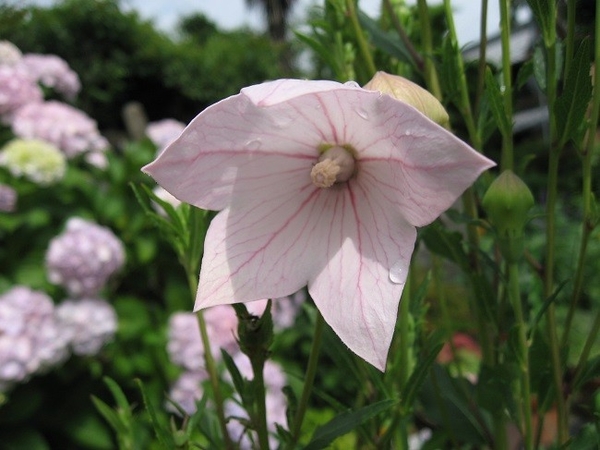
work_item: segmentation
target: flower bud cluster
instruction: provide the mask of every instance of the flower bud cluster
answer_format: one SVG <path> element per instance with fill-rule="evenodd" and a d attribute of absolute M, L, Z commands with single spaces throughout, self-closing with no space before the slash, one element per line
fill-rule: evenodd
<path fill-rule="evenodd" d="M 10 388 L 13 384 L 26 381 L 34 374 L 42 372 L 51 368 L 64 361 L 68 356 L 67 344 L 68 340 L 62 329 L 58 325 L 55 319 L 53 301 L 44 293 L 35 291 L 23 286 L 17 286 L 0 296 L 0 391 L 4 391 Z"/>
<path fill-rule="evenodd" d="M 37 82 L 46 87 L 51 88 L 56 92 L 61 94 L 69 100 L 73 100 L 82 87 L 78 76 L 70 67 L 65 60 L 56 55 L 30 54 L 26 54 L 21 58 L 21 63 L 28 71 Z"/>
<path fill-rule="evenodd" d="M 102 347 L 113 338 L 117 328 L 117 316 L 114 307 L 104 300 L 93 298 L 84 298 L 80 299 L 68 299 L 59 304 L 56 308 L 56 319 L 59 326 L 66 337 L 73 354 L 80 356 L 93 356 L 99 353 Z"/>
<path fill-rule="evenodd" d="M 18 137 L 43 139 L 53 144 L 63 151 L 66 157 L 70 159 L 84 153 L 91 152 L 103 152 L 108 146 L 106 139 L 99 133 L 96 122 L 80 110 L 61 102 L 55 101 L 48 101 L 37 104 L 27 104 L 14 113 L 12 125 L 12 130 Z"/>
<path fill-rule="evenodd" d="M 6 167 L 13 176 L 22 177 L 41 185 L 49 185 L 58 181 L 63 178 L 66 168 L 66 159 L 60 150 L 50 143 L 37 139 L 13 139 L 0 150 L 0 166 Z"/>
<path fill-rule="evenodd" d="M 51 240 L 46 256 L 46 266 L 49 280 L 53 283 L 63 286 L 71 296 L 76 298 L 87 297 L 95 297 L 106 284 L 109 278 L 123 266 L 125 258 L 125 253 L 122 243 L 109 229 L 80 218 L 75 217 L 68 220 L 64 233 Z"/>

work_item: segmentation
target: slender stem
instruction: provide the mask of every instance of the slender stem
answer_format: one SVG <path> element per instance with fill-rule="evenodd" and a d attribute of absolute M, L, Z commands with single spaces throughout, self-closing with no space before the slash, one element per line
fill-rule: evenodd
<path fill-rule="evenodd" d="M 554 1 L 548 2 L 549 14 L 552 23 L 548 31 L 548 35 L 545 41 L 547 61 L 546 81 L 550 136 L 549 162 L 547 186 L 546 225 L 546 249 L 544 283 L 544 292 L 545 298 L 549 298 L 554 290 L 555 251 L 556 237 L 556 209 L 558 185 L 558 172 L 561 149 L 556 146 L 558 140 L 555 107 L 557 88 L 556 33 L 556 6 Z M 563 444 L 568 438 L 566 405 L 563 393 L 563 369 L 557 332 L 557 324 L 554 302 L 548 308 L 546 315 L 547 332 L 551 354 L 551 362 L 553 383 L 556 393 L 557 421 L 557 438 L 559 444 Z"/>
<path fill-rule="evenodd" d="M 503 82 L 502 91 L 505 115 L 512 119 L 513 104 L 512 106 L 512 67 L 510 55 L 510 47 L 511 29 L 509 8 L 510 0 L 500 0 L 500 20 L 502 51 L 502 66 Z M 502 145 L 502 151 L 501 170 L 513 170 L 514 166 L 512 126 L 512 120 L 508 120 L 509 128 L 503 136 Z"/>
<path fill-rule="evenodd" d="M 516 326 L 518 327 L 518 358 L 521 375 L 520 386 L 520 399 L 523 423 L 523 437 L 525 450 L 533 450 L 533 433 L 531 409 L 530 377 L 529 372 L 529 356 L 526 329 L 526 324 L 524 320 L 521 302 L 521 297 L 519 283 L 519 270 L 518 263 L 511 261 L 508 265 L 508 280 L 509 286 L 508 293 L 514 310 Z"/>
<path fill-rule="evenodd" d="M 564 73 L 569 73 L 570 67 L 573 59 L 575 43 L 575 23 L 576 1 L 567 1 L 567 33 L 565 49 L 565 64 Z M 566 82 L 566 76 L 565 79 Z"/>
<path fill-rule="evenodd" d="M 260 450 L 269 450 L 270 447 L 269 442 L 267 422 L 266 404 L 265 403 L 266 396 L 264 378 L 264 364 L 265 362 L 263 358 L 251 358 L 251 362 L 254 376 L 253 382 L 256 404 L 256 410 L 253 418 L 258 435 Z"/>
<path fill-rule="evenodd" d="M 416 49 L 410 39 L 399 20 L 394 10 L 391 0 L 383 0 L 383 4 L 397 33 L 411 56 L 415 65 L 420 72 L 424 69 L 424 62 L 423 58 Z"/>
<path fill-rule="evenodd" d="M 346 5 L 349 16 L 357 43 L 361 54 L 367 67 L 367 70 L 372 77 L 375 74 L 377 70 L 369 47 L 361 26 L 359 22 L 354 0 L 346 0 Z"/>
<path fill-rule="evenodd" d="M 583 368 L 587 361 L 592 348 L 600 330 L 600 309 L 596 314 L 592 327 L 588 335 L 581 354 L 576 367 L 573 379 L 573 385 L 576 385 L 578 383 L 582 373 Z"/>
<path fill-rule="evenodd" d="M 212 353 L 205 320 L 202 311 L 198 311 L 196 314 L 200 330 L 201 338 L 204 349 L 205 364 L 209 377 L 210 383 L 212 388 L 217 417 L 223 437 L 225 448 L 229 450 L 234 448 L 227 429 L 223 403 L 223 398 L 221 394 L 218 375 L 215 362 Z"/>
<path fill-rule="evenodd" d="M 424 78 L 429 91 L 439 100 L 441 101 L 442 97 L 442 93 L 437 72 L 432 58 L 433 54 L 433 42 L 431 22 L 430 23 L 429 12 L 426 0 L 417 0 L 419 17 L 421 24 L 420 28 L 421 32 L 422 49 L 425 55 L 424 62 Z"/>
<path fill-rule="evenodd" d="M 459 85 L 459 89 L 460 95 L 458 107 L 462 113 L 469 135 L 471 142 L 476 149 L 481 150 L 481 139 L 475 123 L 470 102 L 468 87 L 462 54 L 459 49 L 458 42 L 450 0 L 444 0 L 445 16 L 448 27 L 448 37 L 451 41 L 452 47 L 455 51 L 454 58 L 456 58 L 456 63 L 458 67 L 459 79 L 457 81 Z"/>
<path fill-rule="evenodd" d="M 411 277 L 409 273 L 404 289 L 400 305 L 399 322 L 399 332 L 400 336 L 399 343 L 399 383 L 400 389 L 404 389 L 409 378 L 411 362 L 410 354 L 412 343 L 410 336 L 411 321 L 410 314 L 411 286 Z"/>
<path fill-rule="evenodd" d="M 478 66 L 478 73 L 476 97 L 476 116 L 478 116 L 480 111 L 480 106 L 483 95 L 485 83 L 485 74 L 487 66 L 486 56 L 487 42 L 487 24 L 488 4 L 488 0 L 481 0 L 480 32 L 479 57 Z"/>
<path fill-rule="evenodd" d="M 291 450 L 294 448 L 300 437 L 301 428 L 308 405 L 317 368 L 317 366 L 324 328 L 324 320 L 319 311 L 316 311 L 315 330 L 313 340 L 306 371 L 303 389 L 297 411 L 291 429 L 292 439 L 287 448 Z"/>

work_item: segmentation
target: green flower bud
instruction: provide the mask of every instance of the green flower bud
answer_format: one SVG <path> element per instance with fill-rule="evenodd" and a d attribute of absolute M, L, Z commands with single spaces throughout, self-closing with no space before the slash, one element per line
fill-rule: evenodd
<path fill-rule="evenodd" d="M 271 302 L 269 301 L 263 314 L 259 317 L 250 314 L 244 304 L 233 304 L 238 318 L 238 336 L 240 348 L 244 354 L 246 354 L 252 362 L 258 359 L 264 361 L 267 359 L 271 345 L 273 341 L 273 324 L 271 312 Z"/>
<path fill-rule="evenodd" d="M 493 225 L 497 232 L 500 249 L 506 259 L 510 262 L 516 262 L 524 252 L 524 228 L 528 218 L 528 213 L 535 203 L 532 193 L 524 182 L 510 170 L 505 170 L 490 186 L 483 198 L 482 205 L 487 214 L 489 222 Z"/>
<path fill-rule="evenodd" d="M 449 123 L 449 117 L 447 112 L 437 98 L 417 84 L 403 77 L 378 71 L 374 76 L 364 87 L 364 89 L 378 91 L 388 95 L 412 106 L 429 118 L 440 125 L 446 127 Z"/>

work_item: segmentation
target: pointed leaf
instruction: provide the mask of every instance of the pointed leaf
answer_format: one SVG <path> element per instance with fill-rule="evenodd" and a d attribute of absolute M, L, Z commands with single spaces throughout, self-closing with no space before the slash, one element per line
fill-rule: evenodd
<path fill-rule="evenodd" d="M 155 433 L 161 445 L 169 449 L 175 448 L 175 443 L 173 437 L 165 428 L 159 421 L 154 408 L 148 397 L 147 392 L 141 380 L 139 379 L 134 379 L 139 388 L 142 394 L 143 399 L 145 408 L 148 413 Z"/>
<path fill-rule="evenodd" d="M 507 116 L 507 113 L 504 104 L 503 96 L 512 94 L 509 92 L 502 93 L 498 80 L 496 79 L 488 67 L 485 74 L 486 95 L 489 100 L 490 108 L 495 119 L 500 133 L 505 137 L 509 137 L 512 133 L 511 118 Z"/>
<path fill-rule="evenodd" d="M 128 426 L 124 423 L 116 412 L 107 404 L 98 398 L 92 395 L 91 398 L 92 401 L 97 410 L 113 429 L 117 435 L 124 435 L 128 433 Z"/>
<path fill-rule="evenodd" d="M 443 346 L 443 343 L 437 343 L 426 356 L 421 358 L 408 380 L 401 397 L 404 407 L 410 407 L 413 403 L 416 396 L 424 382 L 430 369 L 431 368 Z M 430 341 L 434 339 L 439 341 L 439 335 L 434 334 L 430 340 Z"/>
<path fill-rule="evenodd" d="M 396 33 L 383 31 L 377 22 L 361 11 L 358 14 L 359 21 L 362 26 L 368 33 L 375 46 L 385 52 L 401 61 L 414 66 L 414 61 L 406 47 Z"/>
<path fill-rule="evenodd" d="M 591 61 L 590 43 L 589 39 L 583 40 L 574 57 L 569 72 L 566 77 L 564 90 L 561 96 L 557 99 L 555 107 L 556 118 L 556 122 L 558 130 L 559 142 L 563 145 L 569 140 L 573 140 L 576 144 L 582 136 L 581 130 L 584 123 L 585 114 L 592 94 L 592 86 L 590 73 Z"/>
<path fill-rule="evenodd" d="M 335 439 L 346 434 L 378 414 L 397 404 L 396 400 L 388 399 L 366 406 L 355 411 L 350 411 L 342 413 L 334 418 L 326 424 L 318 428 L 314 433 L 310 442 L 303 450 L 317 450 L 326 448 Z"/>

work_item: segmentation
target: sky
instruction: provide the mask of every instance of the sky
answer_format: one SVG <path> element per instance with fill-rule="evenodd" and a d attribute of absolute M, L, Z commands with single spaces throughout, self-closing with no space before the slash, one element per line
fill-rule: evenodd
<path fill-rule="evenodd" d="M 263 17 L 259 8 L 248 9 L 245 0 L 121 0 L 124 7 L 137 10 L 141 17 L 152 20 L 159 29 L 168 32 L 172 31 L 178 20 L 182 16 L 197 12 L 201 12 L 216 23 L 221 29 L 227 30 L 245 26 L 259 30 L 265 28 Z M 455 23 L 459 41 L 461 45 L 478 40 L 479 28 L 480 1 L 475 0 L 452 0 L 452 5 L 455 12 Z M 297 0 L 292 13 L 292 24 L 302 24 L 309 6 L 316 4 L 322 5 L 324 0 Z M 499 16 L 497 2 L 490 2 L 488 9 L 488 34 L 493 34 L 498 30 Z M 381 0 L 359 0 L 359 6 L 364 12 L 373 17 L 377 16 L 380 10 Z M 52 4 L 53 0 L 26 0 L 27 4 L 48 5 Z M 441 3 L 432 0 L 431 4 Z"/>

